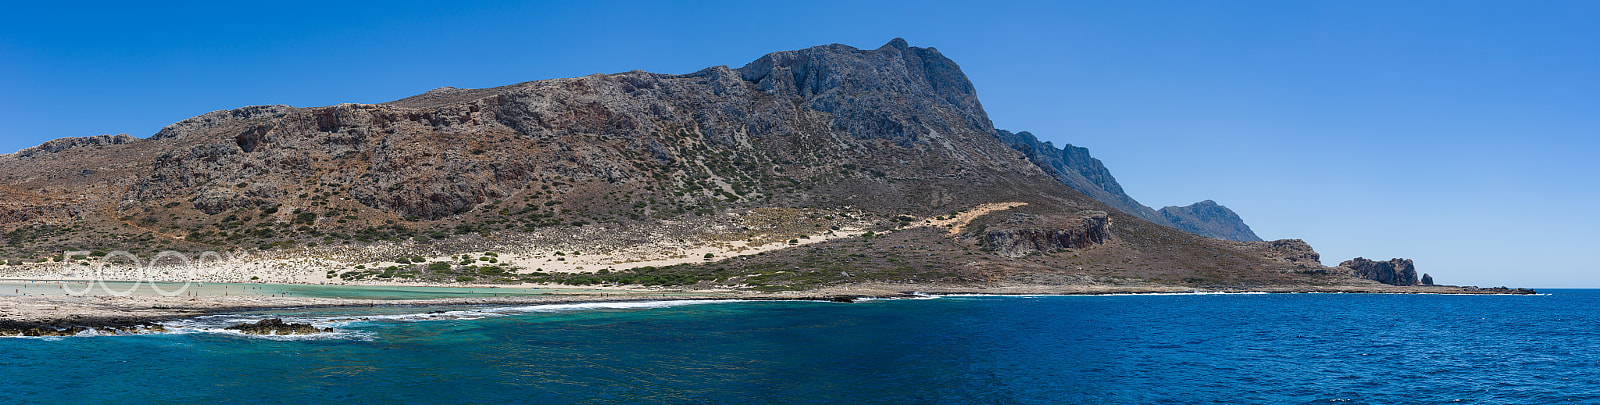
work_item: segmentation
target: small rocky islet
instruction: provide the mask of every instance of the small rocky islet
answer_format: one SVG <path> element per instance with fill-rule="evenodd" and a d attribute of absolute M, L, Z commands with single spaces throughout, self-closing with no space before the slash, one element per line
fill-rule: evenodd
<path fill-rule="evenodd" d="M 280 318 L 270 318 L 251 323 L 241 323 L 226 327 L 225 329 L 237 331 L 247 334 L 256 335 L 306 335 L 333 332 L 333 328 L 318 328 L 308 323 L 286 323 Z"/>

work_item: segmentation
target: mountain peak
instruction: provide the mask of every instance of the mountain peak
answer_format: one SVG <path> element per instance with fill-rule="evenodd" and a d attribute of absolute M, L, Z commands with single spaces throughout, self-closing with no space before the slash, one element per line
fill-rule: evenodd
<path fill-rule="evenodd" d="M 896 49 L 904 51 L 909 49 L 909 45 L 907 41 L 902 38 L 897 37 L 892 39 L 884 45 L 879 48 L 879 50 L 890 49 Z"/>
<path fill-rule="evenodd" d="M 1205 200 L 1186 206 L 1168 206 L 1158 210 L 1159 214 L 1176 227 L 1201 235 L 1215 238 L 1242 241 L 1262 241 L 1253 231 L 1234 211 L 1211 200 Z"/>
<path fill-rule="evenodd" d="M 799 50 L 770 53 L 735 70 L 743 80 L 756 83 L 759 90 L 770 95 L 805 99 L 807 108 L 835 115 L 836 123 L 858 138 L 880 138 L 892 140 L 901 145 L 917 142 L 930 133 L 928 127 L 962 127 L 987 133 L 994 131 L 979 102 L 973 85 L 957 64 L 934 50 L 909 46 L 904 39 L 896 38 L 877 50 L 863 50 L 840 44 L 823 45 Z M 928 116 L 934 122 L 887 124 L 887 117 L 913 115 Z"/>

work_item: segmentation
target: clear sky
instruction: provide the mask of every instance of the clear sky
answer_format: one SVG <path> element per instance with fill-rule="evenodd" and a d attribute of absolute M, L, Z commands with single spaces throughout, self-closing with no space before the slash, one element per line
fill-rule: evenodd
<path fill-rule="evenodd" d="M 386 102 L 442 86 L 469 88 L 636 69 L 685 74 L 712 65 L 740 66 L 768 52 L 831 43 L 874 49 L 897 36 L 916 46 L 935 47 L 963 66 L 997 128 L 1032 131 L 1043 139 L 1089 147 L 1135 198 L 1156 208 L 1211 199 L 1233 208 L 1264 238 L 1305 238 L 1332 264 L 1355 256 L 1411 258 L 1441 283 L 1546 287 L 1600 287 L 1600 210 L 1600 159 L 1593 157 L 1600 142 L 1600 1 L 1272 1 L 1116 1 L 1012 3 L 913 1 L 701 2 L 461 2 L 211 2 L 180 4 L 18 2 L 0 14 L 0 154 L 61 137 L 124 133 L 146 138 L 165 125 L 205 112 L 257 104 L 319 105 Z"/>

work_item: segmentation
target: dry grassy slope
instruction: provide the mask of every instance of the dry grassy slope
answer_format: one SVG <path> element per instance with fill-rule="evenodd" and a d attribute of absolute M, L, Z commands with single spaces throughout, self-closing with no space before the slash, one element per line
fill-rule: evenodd
<path fill-rule="evenodd" d="M 767 207 L 793 207 L 856 213 L 879 232 L 894 228 L 898 215 L 932 217 L 990 202 L 1028 202 L 1016 211 L 1052 215 L 1110 208 L 1056 182 L 998 140 L 969 83 L 954 64 L 930 48 L 913 48 L 898 40 L 873 51 L 834 45 L 771 54 L 737 70 L 719 66 L 684 76 L 637 72 L 540 81 L 489 89 L 442 89 L 391 103 L 303 108 L 260 106 L 211 113 L 175 124 L 150 139 L 125 144 L 82 147 L 26 158 L 0 156 L 0 173 L 8 198 L 0 209 L 5 241 L 0 257 L 31 260 L 64 250 L 156 250 L 275 249 L 312 244 L 360 246 L 381 241 L 417 240 L 436 243 L 538 232 L 545 238 L 592 224 L 625 229 Z M 1193 285 L 1315 282 L 1317 277 L 1293 272 L 1253 246 L 1204 239 L 1116 212 L 1111 245 L 1010 260 L 984 252 L 970 239 L 950 239 L 934 229 L 913 229 L 880 239 L 841 241 L 678 271 L 730 270 L 745 277 L 773 266 L 828 263 L 863 263 L 797 280 L 772 275 L 759 284 L 776 288 L 815 285 L 861 279 L 1002 282 L 1112 280 Z M 813 248 L 834 256 L 873 253 L 871 260 L 830 261 L 807 256 Z M 694 238 L 705 231 L 686 230 L 660 239 Z"/>

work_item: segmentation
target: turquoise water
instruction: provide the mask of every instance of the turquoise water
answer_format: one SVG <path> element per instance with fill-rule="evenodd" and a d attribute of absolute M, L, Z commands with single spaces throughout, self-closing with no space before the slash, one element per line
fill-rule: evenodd
<path fill-rule="evenodd" d="M 1235 403 L 1600 403 L 1600 290 L 1557 290 L 1541 296 L 1468 296 L 1331 294 L 1047 297 L 955 297 L 839 303 L 809 302 L 664 302 L 511 307 L 380 308 L 376 311 L 304 310 L 205 318 L 171 324 L 183 333 L 170 335 L 0 339 L 3 402 L 68 403 L 120 401 L 258 403 L 298 402 L 415 403 Z M 315 338 L 260 338 L 216 332 L 216 326 L 274 315 L 336 327 L 338 334 Z"/>
<path fill-rule="evenodd" d="M 76 295 L 110 296 L 114 295 L 149 296 L 171 295 L 194 296 L 220 296 L 239 295 L 284 296 L 391 300 L 466 297 L 527 296 L 570 292 L 603 293 L 604 290 L 572 288 L 461 287 L 393 286 L 363 285 L 314 285 L 247 283 L 184 283 L 162 282 L 23 280 L 0 280 L 0 296 L 53 296 Z"/>

